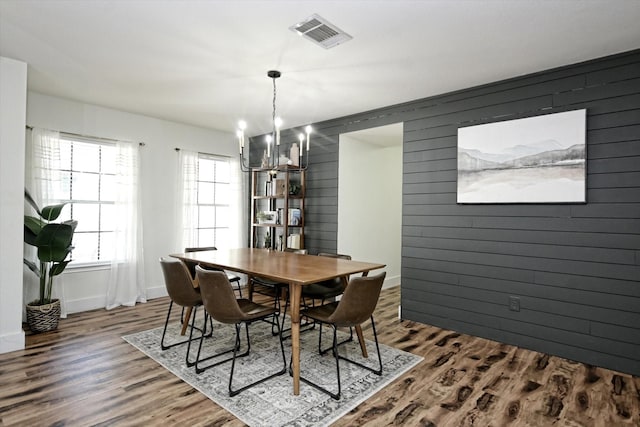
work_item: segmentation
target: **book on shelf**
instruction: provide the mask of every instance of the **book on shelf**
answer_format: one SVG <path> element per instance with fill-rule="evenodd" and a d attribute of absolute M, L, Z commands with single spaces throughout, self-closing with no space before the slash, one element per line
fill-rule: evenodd
<path fill-rule="evenodd" d="M 287 237 L 287 247 L 289 248 L 296 249 L 300 249 L 301 247 L 301 241 L 300 237 L 302 237 L 298 234 L 292 234 Z"/>
<path fill-rule="evenodd" d="M 298 226 L 302 225 L 301 222 L 301 213 L 300 209 L 296 208 L 290 208 L 288 214 L 288 225 L 293 226 Z"/>

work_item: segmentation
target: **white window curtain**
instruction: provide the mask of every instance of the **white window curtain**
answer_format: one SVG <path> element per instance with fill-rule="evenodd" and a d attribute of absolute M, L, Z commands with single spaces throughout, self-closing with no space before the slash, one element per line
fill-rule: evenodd
<path fill-rule="evenodd" d="M 118 220 L 115 225 L 113 250 L 110 274 L 108 284 L 106 303 L 106 308 L 111 309 L 122 305 L 131 306 L 138 302 L 146 302 L 146 290 L 144 272 L 141 209 L 141 193 L 139 183 L 140 162 L 137 144 L 118 141 L 116 145 L 116 189 L 115 216 Z"/>
<path fill-rule="evenodd" d="M 25 172 L 25 184 L 31 195 L 40 208 L 53 204 L 59 203 L 60 195 L 56 193 L 55 189 L 60 187 L 59 183 L 61 178 L 59 171 L 61 163 L 60 150 L 60 137 L 59 132 L 34 127 L 31 131 L 31 137 L 26 139 Z M 38 298 L 39 281 L 33 272 L 25 268 L 23 298 L 25 304 Z M 64 289 L 65 273 L 55 276 L 52 297 L 61 300 L 61 317 L 66 318 L 67 312 Z M 37 259 L 37 250 L 33 247 L 25 244 L 25 256 L 33 260 Z M 25 202 L 25 214 L 34 216 L 38 214 Z"/>
<path fill-rule="evenodd" d="M 174 250 L 181 253 L 185 247 L 192 247 L 197 245 L 197 189 L 198 165 L 198 153 L 189 150 L 179 149 L 178 156 L 177 189 L 176 193 L 181 200 L 181 203 L 176 203 L 177 233 L 174 244 Z"/>
<path fill-rule="evenodd" d="M 198 241 L 197 232 L 197 200 L 198 152 L 180 149 L 179 153 L 178 170 L 177 176 L 179 176 L 176 194 L 181 198 L 182 202 L 177 205 L 176 215 L 178 227 L 175 227 L 178 231 L 174 245 L 174 250 L 181 253 L 185 247 L 195 247 Z M 230 204 L 230 240 L 227 247 L 234 248 L 246 246 L 247 236 L 246 232 L 247 216 L 247 198 L 244 190 L 246 186 L 245 175 L 241 172 L 240 165 L 237 159 L 231 157 L 230 162 L 231 175 L 230 180 L 230 192 L 234 197 Z"/>
<path fill-rule="evenodd" d="M 232 248 L 247 247 L 248 202 L 247 204 L 248 197 L 245 193 L 247 186 L 247 174 L 242 172 L 238 158 L 232 157 L 230 161 L 231 179 L 231 187 L 230 191 L 234 198 L 231 205 L 230 235 L 232 240 L 231 245 Z"/>

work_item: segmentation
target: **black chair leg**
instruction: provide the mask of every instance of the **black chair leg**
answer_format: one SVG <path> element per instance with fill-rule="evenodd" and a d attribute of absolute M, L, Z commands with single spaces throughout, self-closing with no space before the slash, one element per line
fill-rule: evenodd
<path fill-rule="evenodd" d="M 237 280 L 233 280 L 235 281 L 237 286 L 237 290 L 239 294 L 239 297 L 242 298 L 242 292 L 240 280 L 239 279 Z"/>
<path fill-rule="evenodd" d="M 338 390 L 336 394 L 323 387 L 301 376 L 300 380 L 309 385 L 329 395 L 335 400 L 339 400 L 341 395 L 341 385 L 339 360 L 342 359 L 374 373 L 377 375 L 382 375 L 382 362 L 377 333 L 373 316 L 369 319 L 371 320 L 378 358 L 379 365 L 378 369 L 373 368 L 356 361 L 340 355 L 338 352 L 338 346 L 348 341 L 348 339 L 340 343 L 337 340 L 337 328 L 335 325 L 331 325 L 333 328 L 333 341 L 332 345 L 333 355 L 336 361 L 336 367 L 338 386 Z M 319 349 L 321 349 L 321 344 L 322 322 L 320 322 L 319 341 Z M 326 349 L 320 353 L 322 354 L 327 353 L 330 349 Z"/>
<path fill-rule="evenodd" d="M 193 307 L 192 318 L 189 338 L 187 348 L 185 360 L 188 367 L 195 365 L 195 361 L 191 362 L 189 358 L 191 343 L 193 340 L 193 331 L 195 328 L 195 318 L 196 320 L 197 307 Z M 206 313 L 203 324 L 202 335 L 206 334 L 207 317 Z"/>
<path fill-rule="evenodd" d="M 173 305 L 173 301 L 170 301 L 170 305 L 168 310 L 166 319 L 161 340 L 161 349 L 166 350 L 175 346 L 183 344 L 188 343 L 190 344 L 193 339 L 190 332 L 190 338 L 186 340 L 171 344 L 166 346 L 164 342 L 171 313 Z M 195 326 L 195 315 L 197 311 L 197 307 L 193 307 L 192 316 L 191 329 L 202 330 L 201 328 Z M 188 322 L 190 319 L 181 319 L 181 322 L 184 321 Z M 206 329 L 206 315 L 205 318 L 205 324 L 202 328 Z"/>
<path fill-rule="evenodd" d="M 279 287 L 275 287 L 274 292 L 275 293 L 274 300 L 274 308 L 278 314 L 277 318 L 274 314 L 274 320 L 272 324 L 272 335 L 274 336 L 279 335 L 280 328 L 279 325 L 279 316 L 281 312 L 281 308 L 280 297 L 283 290 Z"/>
<path fill-rule="evenodd" d="M 319 341 L 318 350 L 320 355 L 324 355 L 326 353 L 330 350 L 333 350 L 333 347 L 330 347 L 323 350 L 321 345 L 322 339 L 322 323 L 318 321 L 319 325 Z M 351 327 L 349 328 L 350 332 L 350 336 L 337 344 L 339 346 L 345 344 L 345 343 L 353 341 L 353 328 Z"/>
<path fill-rule="evenodd" d="M 168 349 L 169 347 L 164 345 L 164 340 L 166 333 L 170 316 L 173 304 L 173 302 L 171 299 L 170 303 L 165 322 L 163 330 L 163 334 L 161 340 L 161 349 L 164 350 Z"/>
<path fill-rule="evenodd" d="M 374 320 L 372 315 L 370 320 L 371 320 L 374 337 L 378 358 L 379 367 L 376 369 L 372 368 L 352 359 L 342 356 L 338 355 L 339 358 L 346 361 L 361 367 L 374 373 L 377 375 L 382 375 L 382 363 L 381 356 L 377 334 Z"/>
<path fill-rule="evenodd" d="M 337 329 L 333 324 L 332 326 L 334 330 L 333 337 L 333 348 L 334 356 L 336 363 L 336 372 L 337 376 L 338 388 L 337 393 L 334 393 L 318 384 L 311 381 L 301 376 L 300 375 L 300 380 L 305 383 L 327 394 L 335 400 L 339 400 L 341 396 L 341 385 L 340 372 L 338 352 L 337 333 Z"/>
<path fill-rule="evenodd" d="M 232 397 L 248 389 L 249 388 L 259 384 L 277 376 L 284 374 L 286 371 L 286 356 L 285 356 L 283 343 L 281 337 L 281 331 L 279 326 L 279 322 L 277 318 L 277 312 L 274 315 L 273 321 L 278 331 L 278 340 L 281 348 L 281 352 L 283 361 L 283 365 L 282 369 L 276 372 L 235 390 L 232 387 L 233 375 L 236 356 L 234 350 L 234 354 L 229 381 L 229 396 Z M 240 324 L 236 324 L 236 340 L 239 341 L 240 331 Z M 250 349 L 249 339 L 248 323 L 245 323 L 245 327 L 248 345 Z"/>
<path fill-rule="evenodd" d="M 239 337 L 236 333 L 236 337 L 233 348 L 219 352 L 205 358 L 201 358 L 202 348 L 204 340 L 206 336 L 205 333 L 206 331 L 203 330 L 198 348 L 196 359 L 194 363 L 196 373 L 199 374 L 212 367 L 217 366 L 223 363 L 233 360 L 234 357 L 230 357 L 205 366 L 200 365 L 204 362 L 232 352 L 234 353 L 234 356 L 240 348 L 240 342 Z M 243 357 L 249 355 L 249 348 L 243 353 L 235 357 Z M 205 310 L 205 318 L 210 318 Z M 205 322 L 206 325 L 206 319 Z"/>

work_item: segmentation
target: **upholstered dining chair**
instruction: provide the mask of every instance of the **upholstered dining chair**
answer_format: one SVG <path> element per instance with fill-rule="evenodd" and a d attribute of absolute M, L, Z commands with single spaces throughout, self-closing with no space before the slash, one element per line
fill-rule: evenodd
<path fill-rule="evenodd" d="M 239 296 L 242 298 L 241 279 L 238 275 L 225 271 L 230 282 L 232 283 L 236 283 Z M 216 246 L 210 246 L 208 247 L 188 247 L 184 249 L 185 253 L 206 251 L 217 250 Z M 191 274 L 194 279 L 196 278 L 195 268 L 198 263 L 190 261 L 184 261 L 188 268 Z M 203 266 L 203 268 L 211 270 L 217 270 L 210 267 Z"/>
<path fill-rule="evenodd" d="M 187 343 L 186 360 L 187 366 L 192 366 L 196 363 L 189 360 L 191 342 L 197 338 L 193 337 L 193 329 L 204 331 L 206 330 L 206 322 L 202 329 L 195 326 L 195 322 L 197 314 L 197 309 L 203 305 L 203 302 L 200 294 L 194 286 L 188 270 L 182 262 L 176 259 L 170 259 L 162 257 L 160 261 L 166 287 L 170 300 L 160 345 L 163 350 L 179 345 Z M 190 319 L 181 317 L 181 322 L 187 323 L 191 320 L 189 339 L 170 344 L 165 344 L 165 338 L 172 310 L 174 303 L 182 307 L 184 312 L 184 308 L 191 308 L 190 315 Z"/>
<path fill-rule="evenodd" d="M 377 275 L 369 277 L 352 277 L 344 292 L 340 301 L 301 310 L 301 316 L 306 316 L 322 324 L 332 325 L 333 331 L 332 352 L 335 358 L 338 387 L 337 393 L 332 392 L 324 387 L 309 380 L 301 375 L 300 380 L 328 394 L 334 399 L 339 400 L 341 395 L 340 368 L 340 359 L 357 365 L 378 375 L 382 375 L 382 362 L 373 314 L 379 298 L 381 289 L 387 272 L 383 272 Z M 342 327 L 354 327 L 363 323 L 370 318 L 378 357 L 378 368 L 367 366 L 358 361 L 339 354 L 339 346 L 337 340 L 337 328 Z M 319 330 L 318 352 L 323 355 L 326 351 L 322 347 L 322 328 Z"/>
<path fill-rule="evenodd" d="M 234 325 L 236 334 L 232 357 L 203 367 L 201 363 L 221 355 L 230 351 L 226 351 L 201 359 L 202 345 L 205 338 L 205 330 L 203 329 L 196 359 L 195 366 L 196 372 L 200 373 L 209 368 L 231 360 L 231 366 L 228 385 L 229 395 L 232 397 L 249 388 L 282 374 L 286 373 L 286 359 L 283 344 L 280 336 L 277 337 L 282 357 L 282 369 L 264 376 L 237 389 L 233 389 L 233 376 L 237 358 L 249 355 L 251 347 L 249 332 L 249 325 L 254 322 L 273 317 L 273 322 L 278 329 L 278 336 L 280 333 L 277 320 L 277 310 L 273 307 L 258 304 L 243 298 L 236 299 L 230 283 L 225 272 L 206 270 L 197 265 L 196 272 L 205 309 L 205 317 L 210 317 L 221 323 Z M 241 346 L 241 327 L 244 323 L 247 347 L 243 354 L 238 354 Z"/>
<path fill-rule="evenodd" d="M 280 314 L 281 308 L 280 299 L 283 293 L 283 291 L 288 289 L 288 284 L 271 280 L 263 277 L 256 276 L 251 278 L 251 287 L 254 292 L 269 296 L 273 296 L 274 300 L 274 307 Z M 308 251 L 305 249 L 299 249 L 287 248 L 283 251 L 304 255 L 308 255 Z M 275 325 L 272 325 L 272 334 L 275 335 Z M 283 323 L 284 325 L 284 318 Z"/>
<path fill-rule="evenodd" d="M 314 306 L 316 300 L 321 300 L 320 304 L 324 304 L 325 301 L 343 294 L 345 288 L 343 280 L 339 278 L 332 279 L 302 287 L 301 292 L 302 303 L 304 307 L 308 307 L 306 300 L 309 299 L 312 301 L 311 305 Z M 352 259 L 351 255 L 332 253 L 326 253 L 322 252 L 317 254 L 320 256 L 350 260 Z M 285 326 L 286 313 L 290 302 L 287 296 L 282 318 L 281 329 L 285 331 Z M 352 332 L 348 340 L 352 340 Z"/>
<path fill-rule="evenodd" d="M 302 287 L 302 297 L 314 300 L 320 299 L 322 305 L 328 299 L 337 297 L 343 293 L 345 288 L 343 280 L 340 278 L 336 278 Z M 350 255 L 331 253 L 318 253 L 318 256 L 328 257 L 349 260 L 353 259 Z"/>

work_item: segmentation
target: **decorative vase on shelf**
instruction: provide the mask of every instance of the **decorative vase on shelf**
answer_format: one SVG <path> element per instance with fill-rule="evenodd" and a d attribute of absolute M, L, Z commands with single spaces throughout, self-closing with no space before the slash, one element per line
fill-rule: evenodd
<path fill-rule="evenodd" d="M 290 152 L 290 156 L 289 156 L 293 166 L 299 166 L 299 149 L 298 144 L 294 142 L 291 147 Z"/>

